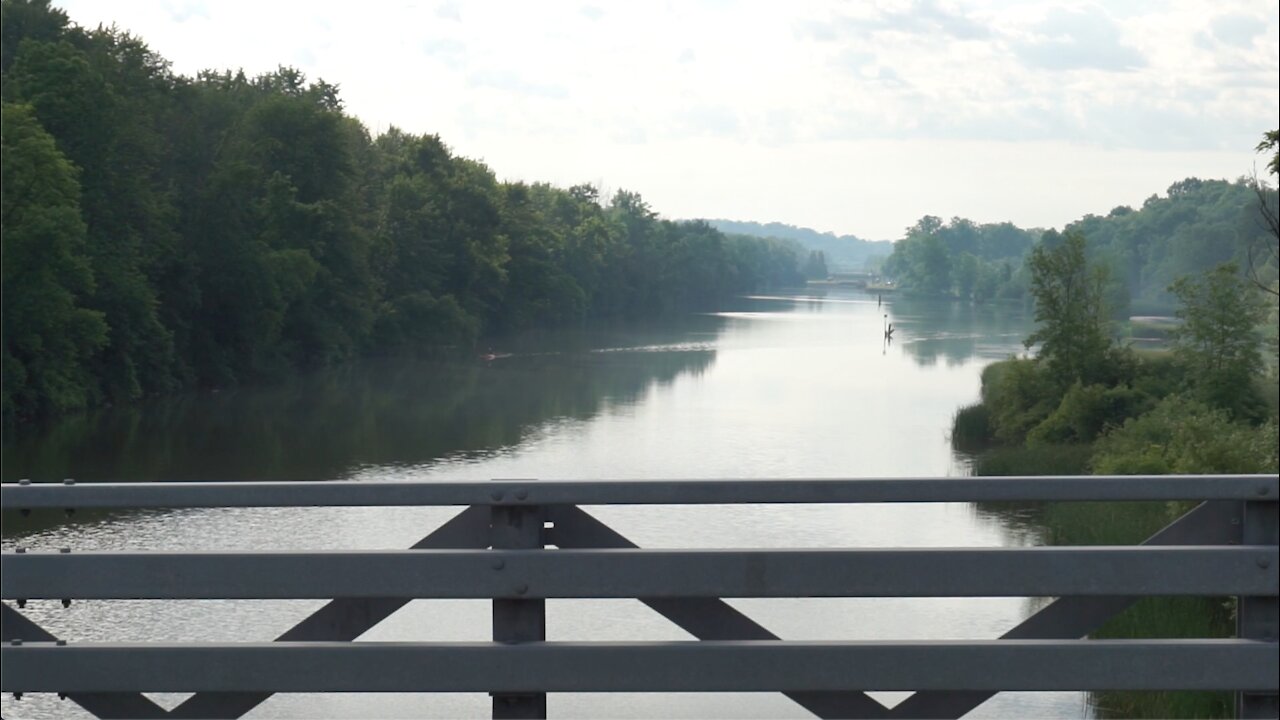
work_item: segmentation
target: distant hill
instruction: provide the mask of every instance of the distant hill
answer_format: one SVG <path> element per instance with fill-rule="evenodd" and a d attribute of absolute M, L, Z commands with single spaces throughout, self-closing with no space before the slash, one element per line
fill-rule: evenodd
<path fill-rule="evenodd" d="M 808 228 L 773 222 L 769 223 L 747 222 L 718 219 L 708 219 L 708 224 L 725 233 L 794 240 L 810 251 L 823 251 L 828 269 L 835 271 L 849 271 L 862 270 L 868 258 L 875 256 L 886 257 L 892 253 L 894 244 L 890 241 L 867 241 L 852 235 L 838 236 L 829 232 L 824 233 Z"/>

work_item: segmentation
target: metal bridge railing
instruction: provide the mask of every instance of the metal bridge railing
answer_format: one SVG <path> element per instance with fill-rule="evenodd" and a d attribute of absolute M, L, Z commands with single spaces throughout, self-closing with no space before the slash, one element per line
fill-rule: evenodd
<path fill-rule="evenodd" d="M 361 482 L 4 484 L 0 488 L 3 509 L 465 505 L 464 510 L 408 550 L 360 552 L 7 552 L 0 556 L 0 595 L 20 606 L 27 599 L 323 598 L 331 601 L 274 640 L 260 643 L 92 643 L 58 640 L 9 604 L 3 606 L 0 691 L 63 693 L 98 717 L 239 718 L 276 692 L 490 692 L 494 717 L 545 717 L 547 692 L 780 691 L 819 717 L 960 717 L 1000 690 L 1216 689 L 1236 691 L 1240 717 L 1276 717 L 1280 670 L 1278 627 L 1277 475 L 804 480 L 537 481 L 366 483 Z M 644 504 L 1084 501 L 1193 500 L 1201 503 L 1139 546 L 795 550 L 642 550 L 578 505 Z M 725 597 L 967 597 L 1048 596 L 1058 598 L 999 638 L 991 641 L 912 641 L 795 642 L 782 640 L 721 600 Z M 546 598 L 637 598 L 700 640 L 696 642 L 546 642 Z M 1087 640 L 1088 634 L 1144 596 L 1237 596 L 1238 633 L 1235 639 Z M 493 599 L 493 643 L 350 642 L 417 597 Z M 167 712 L 142 692 L 195 692 L 191 698 Z M 916 691 L 890 710 L 863 692 L 869 689 Z"/>

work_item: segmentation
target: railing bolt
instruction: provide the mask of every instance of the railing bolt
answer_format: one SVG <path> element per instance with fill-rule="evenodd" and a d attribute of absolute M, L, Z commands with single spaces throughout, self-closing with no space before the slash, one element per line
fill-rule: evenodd
<path fill-rule="evenodd" d="M 27 550 L 26 547 L 21 547 L 21 546 L 16 548 L 16 551 L 15 549 L 16 554 L 25 554 Z"/>
<path fill-rule="evenodd" d="M 528 491 L 524 489 L 519 489 L 515 494 L 517 499 L 522 500 L 527 499 L 528 495 Z"/>
<path fill-rule="evenodd" d="M 71 485 L 75 485 L 76 480 L 69 478 L 67 478 L 63 480 L 63 484 L 66 485 L 70 486 Z"/>
<path fill-rule="evenodd" d="M 1256 559 L 1257 567 L 1264 568 L 1268 568 L 1271 563 L 1270 558 L 1265 556 L 1261 556 Z"/>
<path fill-rule="evenodd" d="M 491 567 L 495 570 L 502 570 L 505 566 L 505 562 L 501 559 L 496 559 L 491 563 Z"/>
<path fill-rule="evenodd" d="M 65 700 L 68 696 L 64 693 L 58 693 L 57 695 L 59 700 Z"/>
<path fill-rule="evenodd" d="M 23 643 L 22 639 L 18 638 L 15 638 L 10 641 L 11 646 L 21 646 Z"/>
<path fill-rule="evenodd" d="M 1258 486 L 1256 491 L 1259 496 L 1264 496 L 1269 494 L 1269 486 L 1265 485 Z"/>
<path fill-rule="evenodd" d="M 23 693 L 21 692 L 14 692 L 13 697 L 15 701 L 20 701 L 23 697 Z"/>
<path fill-rule="evenodd" d="M 59 553 L 63 554 L 67 554 L 71 553 L 71 549 L 67 547 L 62 547 L 64 548 L 60 548 Z"/>
<path fill-rule="evenodd" d="M 62 606 L 64 609 L 70 607 L 72 603 L 71 599 L 67 598 L 63 598 L 61 601 Z"/>
<path fill-rule="evenodd" d="M 64 512 L 67 517 L 70 517 L 74 515 L 76 511 L 75 508 L 65 508 Z"/>
<path fill-rule="evenodd" d="M 67 645 L 67 641 L 64 639 L 60 639 L 56 640 L 55 645 L 60 647 L 65 646 Z"/>
<path fill-rule="evenodd" d="M 529 588 L 527 584 L 521 583 L 516 585 L 514 589 L 517 594 L 522 595 L 526 594 Z"/>
<path fill-rule="evenodd" d="M 504 494 L 501 490 L 496 490 L 491 493 L 491 497 L 493 500 L 498 501 L 502 499 Z"/>
<path fill-rule="evenodd" d="M 18 598 L 20 599 L 16 599 L 16 604 L 19 609 L 25 609 L 27 603 L 27 599 L 23 598 Z"/>
<path fill-rule="evenodd" d="M 31 484 L 31 480 L 28 478 L 23 478 L 18 481 L 18 484 L 23 486 L 27 486 Z"/>

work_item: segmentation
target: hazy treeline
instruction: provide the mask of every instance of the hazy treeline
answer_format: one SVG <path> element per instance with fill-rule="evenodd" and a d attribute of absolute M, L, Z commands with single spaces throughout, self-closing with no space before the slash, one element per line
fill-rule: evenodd
<path fill-rule="evenodd" d="M 936 216 L 925 216 L 907 230 L 904 238 L 895 243 L 893 253 L 884 264 L 881 272 L 896 280 L 902 291 L 922 295 L 955 296 L 980 302 L 995 298 L 1022 298 L 1025 294 L 1026 283 L 1022 263 L 1023 257 L 1041 235 L 1040 231 L 1021 229 L 1008 222 L 978 225 L 967 219 L 953 218 L 946 223 Z"/>
<path fill-rule="evenodd" d="M 499 182 L 484 164 L 454 155 L 439 138 L 391 130 L 376 138 L 343 110 L 338 88 L 286 68 L 256 78 L 226 71 L 180 77 L 140 40 L 114 28 L 80 29 L 44 0 L 3 0 L 3 414 L 5 422 L 194 386 L 220 386 L 363 355 L 470 347 L 482 335 L 599 319 L 625 318 L 711 304 L 726 295 L 769 285 L 803 282 L 795 243 L 725 235 L 706 224 L 665 222 L 634 192 L 601 199 L 593 187 Z"/>
<path fill-rule="evenodd" d="M 1280 403 L 1277 393 L 1274 284 L 1265 289 L 1243 276 L 1236 263 L 1223 263 L 1206 272 L 1181 276 L 1167 288 L 1177 301 L 1177 324 L 1169 351 L 1139 352 L 1117 341 L 1108 309 L 1109 269 L 1099 261 L 1090 261 L 1084 234 L 1048 232 L 1027 258 L 1037 329 L 1024 343 L 1035 350 L 1034 358 L 1013 358 L 984 368 L 980 403 L 959 410 L 954 420 L 952 440 L 962 449 L 977 450 L 995 444 L 995 449 L 980 456 L 975 467 L 979 474 L 1073 474 L 1090 471 L 1100 474 L 1237 473 L 1275 472 L 1277 465 L 1277 425 Z"/>
<path fill-rule="evenodd" d="M 836 235 L 830 232 L 819 232 L 813 229 L 775 222 L 764 223 L 718 219 L 709 219 L 708 223 L 725 233 L 737 234 L 794 241 L 800 244 L 806 250 L 813 253 L 822 253 L 825 262 L 831 271 L 862 271 L 869 262 L 887 257 L 892 251 L 894 245 L 888 240 L 870 241 L 851 235 Z"/>
<path fill-rule="evenodd" d="M 1120 205 L 1104 217 L 1088 215 L 1065 228 L 1087 236 L 1090 260 L 1106 264 L 1135 300 L 1171 304 L 1176 301 L 1169 287 L 1181 277 L 1202 273 L 1229 261 L 1243 268 L 1252 267 L 1269 282 L 1276 279 L 1275 256 L 1255 252 L 1251 263 L 1249 251 L 1275 243 L 1260 211 L 1260 201 L 1273 208 L 1277 201 L 1276 189 L 1264 187 L 1260 198 L 1252 182 L 1244 178 L 1233 181 L 1189 178 L 1170 185 L 1165 196 L 1151 195 L 1138 210 Z"/>
<path fill-rule="evenodd" d="M 1121 205 L 1104 216 L 1088 215 L 1066 226 L 1062 233 L 1079 233 L 1086 237 L 1088 260 L 1108 268 L 1110 283 L 1108 294 L 1112 311 L 1126 317 L 1130 302 L 1171 308 L 1175 301 L 1168 288 L 1179 277 L 1200 273 L 1227 261 L 1254 268 L 1263 279 L 1276 277 L 1275 257 L 1264 254 L 1250 259 L 1250 248 L 1265 247 L 1270 232 L 1259 211 L 1260 201 L 1276 206 L 1276 190 L 1263 188 L 1261 198 L 1249 179 L 1232 181 L 1189 178 L 1170 185 L 1165 196 L 1151 195 L 1138 210 Z M 952 296 L 979 302 L 994 298 L 1026 298 L 1030 274 L 1025 262 L 1032 247 L 1038 243 L 1044 231 L 1020 229 L 1008 223 L 979 225 L 958 217 L 946 223 L 934 216 L 926 216 L 906 231 L 883 268 L 884 274 L 897 280 L 903 291 L 924 295 Z"/>

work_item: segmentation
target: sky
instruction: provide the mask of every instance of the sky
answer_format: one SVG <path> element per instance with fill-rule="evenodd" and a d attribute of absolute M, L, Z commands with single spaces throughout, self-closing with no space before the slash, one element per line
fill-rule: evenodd
<path fill-rule="evenodd" d="M 895 239 L 924 214 L 1050 228 L 1121 205 L 1137 205 L 1185 177 L 1234 179 L 1265 167 L 1254 149 L 1265 131 L 1280 127 L 1280 14 L 1274 0 L 1128 0 L 1104 3 L 1014 0 L 841 2 L 624 1 L 463 2 L 224 0 L 53 0 L 80 26 L 113 25 L 139 36 L 185 76 L 206 69 L 242 69 L 251 76 L 284 65 L 339 86 L 345 108 L 376 134 L 393 125 L 411 133 L 437 134 L 458 154 L 482 160 L 503 180 L 597 185 L 607 193 L 621 188 L 637 192 L 663 217 L 777 221 L 871 239 Z"/>

